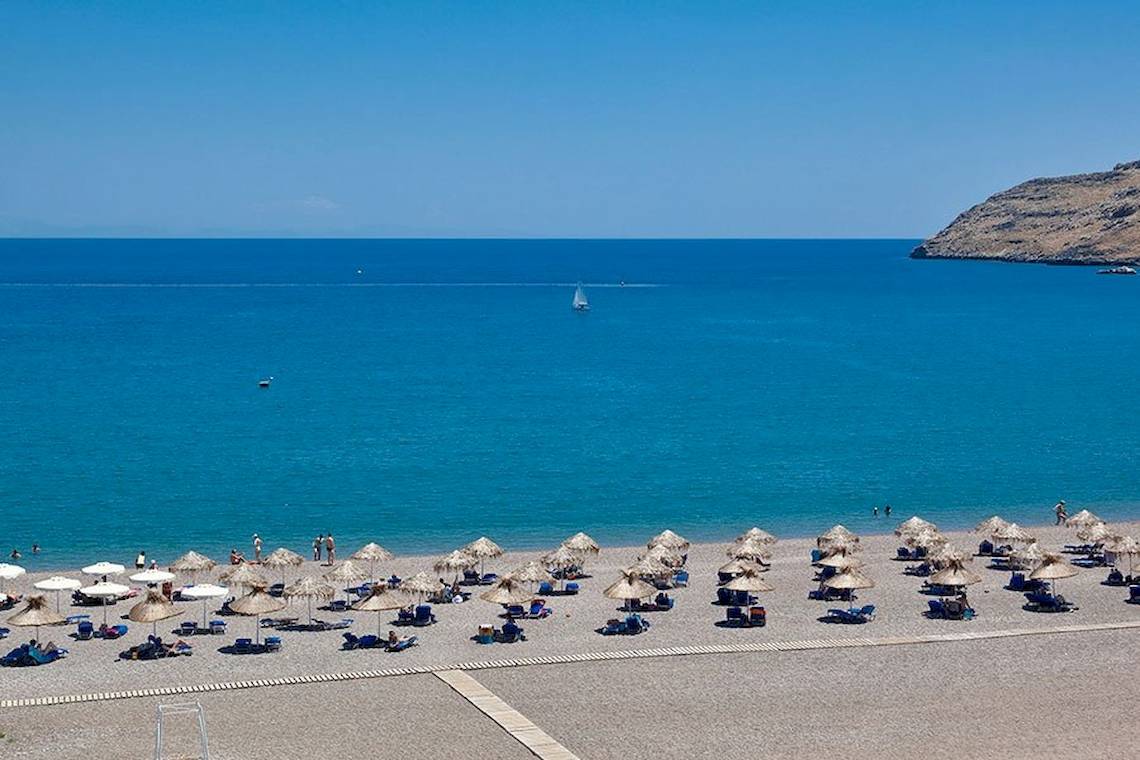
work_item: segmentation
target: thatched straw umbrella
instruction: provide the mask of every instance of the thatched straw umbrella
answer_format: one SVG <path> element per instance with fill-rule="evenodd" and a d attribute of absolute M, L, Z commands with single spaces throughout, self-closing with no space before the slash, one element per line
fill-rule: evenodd
<path fill-rule="evenodd" d="M 942 568 L 953 562 L 966 562 L 971 557 L 968 553 L 961 550 L 949 543 L 945 543 L 934 547 L 928 554 L 928 559 L 930 563 L 936 567 Z"/>
<path fill-rule="evenodd" d="M 284 547 L 280 547 L 269 554 L 262 561 L 263 566 L 281 571 L 281 583 L 284 585 L 286 581 L 286 570 L 291 567 L 301 567 L 304 563 L 304 557 L 298 553 L 292 551 Z"/>
<path fill-rule="evenodd" d="M 219 574 L 219 579 L 228 585 L 251 589 L 256 586 L 268 586 L 268 581 L 248 563 L 244 562 L 230 567 Z"/>
<path fill-rule="evenodd" d="M 636 576 L 640 578 L 655 578 L 664 579 L 672 577 L 673 573 L 673 569 L 667 565 L 658 560 L 647 557 L 643 557 L 635 563 L 624 570 L 625 573 Z"/>
<path fill-rule="evenodd" d="M 660 562 L 672 568 L 677 569 L 683 567 L 686 558 L 676 549 L 660 544 L 648 549 L 638 557 L 645 558 Z"/>
<path fill-rule="evenodd" d="M 935 547 L 948 543 L 948 540 L 934 529 L 928 528 L 923 528 L 918 530 L 904 535 L 904 542 L 913 547 L 919 547 L 929 550 Z"/>
<path fill-rule="evenodd" d="M 533 592 L 527 588 L 524 583 L 511 577 L 503 577 L 498 580 L 486 591 L 480 594 L 480 599 L 498 605 L 519 605 L 528 604 L 534 597 Z"/>
<path fill-rule="evenodd" d="M 21 610 L 8 618 L 8 622 L 12 625 L 24 627 L 29 626 L 36 628 L 36 639 L 39 640 L 39 627 L 46 625 L 56 625 L 64 623 L 66 619 L 63 615 L 50 609 L 46 602 L 46 598 L 42 595 L 34 595 L 27 598 L 25 607 Z"/>
<path fill-rule="evenodd" d="M 724 588 L 733 591 L 756 592 L 766 592 L 773 591 L 774 587 L 769 584 L 758 570 L 754 568 L 745 568 L 741 573 L 724 585 Z"/>
<path fill-rule="evenodd" d="M 440 580 L 429 575 L 422 571 L 410 577 L 402 580 L 398 589 L 409 594 L 417 594 L 423 596 L 433 594 L 441 589 L 441 584 Z"/>
<path fill-rule="evenodd" d="M 54 592 L 56 599 L 56 611 L 60 611 L 60 592 L 65 591 L 72 591 L 76 590 L 82 586 L 82 582 L 75 579 L 59 576 L 53 576 L 33 584 L 35 589 Z"/>
<path fill-rule="evenodd" d="M 894 531 L 895 536 L 903 537 L 924 530 L 928 530 L 937 531 L 937 525 L 916 516 L 912 517 L 899 524 Z"/>
<path fill-rule="evenodd" d="M 838 574 L 837 574 L 823 581 L 822 585 L 828 588 L 843 590 L 850 592 L 859 589 L 873 588 L 875 585 L 873 581 L 862 574 L 858 570 L 852 569 Z M 854 595 L 849 593 L 849 599 L 853 599 Z"/>
<path fill-rule="evenodd" d="M 479 564 L 480 560 L 472 555 L 464 549 L 458 549 L 439 559 L 434 563 L 433 568 L 438 572 L 454 572 L 456 578 L 461 573 Z"/>
<path fill-rule="evenodd" d="M 980 582 L 982 579 L 980 575 L 965 567 L 963 560 L 952 560 L 944 568 L 930 575 L 930 582 L 947 587 L 962 587 Z"/>
<path fill-rule="evenodd" d="M 402 608 L 408 604 L 409 600 L 406 594 L 396 590 L 389 589 L 386 585 L 379 584 L 373 586 L 371 594 L 352 605 L 353 610 L 369 612 L 373 611 L 377 612 L 377 635 L 379 636 L 381 631 L 382 617 L 383 612 Z"/>
<path fill-rule="evenodd" d="M 388 550 L 376 543 L 370 542 L 351 555 L 350 559 L 361 561 L 368 562 L 370 567 L 370 578 L 374 583 L 376 578 L 375 569 L 376 563 L 392 559 L 394 555 Z"/>
<path fill-rule="evenodd" d="M 623 572 L 620 579 L 603 591 L 603 595 L 607 598 L 624 601 L 628 610 L 630 601 L 649 598 L 656 593 L 656 589 L 636 575 L 628 572 Z"/>
<path fill-rule="evenodd" d="M 486 537 L 481 537 L 462 548 L 469 554 L 479 559 L 480 569 L 480 576 L 485 575 L 485 560 L 489 558 L 495 558 L 503 555 L 503 549 L 490 539 Z"/>
<path fill-rule="evenodd" d="M 510 572 L 509 575 L 517 581 L 534 585 L 543 582 L 554 582 L 554 577 L 540 561 L 533 560 Z"/>
<path fill-rule="evenodd" d="M 540 560 L 547 569 L 559 579 L 560 587 L 564 591 L 566 580 L 566 572 L 572 568 L 584 568 L 584 555 L 563 544 L 553 551 L 542 556 Z"/>
<path fill-rule="evenodd" d="M 718 575 L 721 574 L 736 576 L 742 573 L 746 570 L 754 569 L 758 572 L 765 572 L 768 568 L 746 559 L 739 558 L 731 560 L 717 569 Z"/>
<path fill-rule="evenodd" d="M 230 608 L 235 614 L 254 617 L 255 627 L 255 643 L 260 645 L 260 616 L 279 611 L 285 607 L 285 603 L 279 599 L 268 594 L 264 587 L 255 587 L 249 594 L 238 599 L 231 603 Z"/>
<path fill-rule="evenodd" d="M 311 577 L 305 577 L 284 588 L 284 596 L 290 599 L 297 597 L 306 597 L 309 622 L 313 623 L 312 612 L 312 600 L 316 598 L 326 600 L 334 598 L 336 591 L 334 587 Z"/>
<path fill-rule="evenodd" d="M 211 584 L 196 584 L 181 591 L 181 597 L 191 599 L 200 599 L 203 604 L 202 608 L 203 616 L 203 627 L 206 627 L 207 622 L 207 604 L 210 599 L 224 598 L 229 595 L 229 588 Z"/>
<path fill-rule="evenodd" d="M 863 561 L 853 554 L 847 552 L 846 549 L 839 549 L 829 553 L 820 559 L 817 564 L 826 567 L 831 567 L 843 572 L 864 566 Z"/>
<path fill-rule="evenodd" d="M 580 555 L 597 555 L 600 551 L 600 545 L 591 537 L 582 531 L 562 541 L 561 545 Z"/>
<path fill-rule="evenodd" d="M 1037 539 L 1016 523 L 1009 523 L 1009 524 L 994 531 L 993 536 L 995 539 L 1012 543 L 1032 543 Z"/>
<path fill-rule="evenodd" d="M 1023 548 L 1017 549 L 1010 553 L 1010 562 L 1011 566 L 1021 569 L 1031 569 L 1036 568 L 1044 559 L 1047 552 L 1035 541 L 1025 545 Z"/>
<path fill-rule="evenodd" d="M 777 540 L 776 536 L 758 527 L 753 527 L 737 537 L 734 542 L 738 544 L 750 541 L 754 541 L 764 544 L 775 544 Z"/>
<path fill-rule="evenodd" d="M 168 568 L 173 572 L 190 574 L 192 584 L 196 581 L 198 573 L 208 571 L 216 567 L 217 563 L 213 560 L 206 556 L 193 551 L 188 551 L 183 555 L 176 559 Z"/>
<path fill-rule="evenodd" d="M 1077 531 L 1077 537 L 1081 540 L 1096 546 L 1101 544 L 1112 535 L 1105 523 L 1094 523 L 1094 524 L 1083 526 Z"/>
<path fill-rule="evenodd" d="M 157 634 L 157 622 L 179 615 L 178 609 L 157 589 L 151 588 L 144 599 L 132 607 L 128 613 L 128 619 L 134 622 L 152 624 L 152 636 Z"/>
<path fill-rule="evenodd" d="M 1103 519 L 1086 509 L 1083 509 L 1065 520 L 1065 527 L 1088 527 L 1097 523 L 1104 523 Z"/>
<path fill-rule="evenodd" d="M 824 548 L 828 546 L 858 544 L 860 540 L 858 536 L 841 524 L 837 524 L 824 533 L 817 537 L 817 547 Z"/>
<path fill-rule="evenodd" d="M 1107 540 L 1104 546 L 1105 550 L 1116 555 L 1127 555 L 1129 559 L 1129 574 L 1131 577 L 1133 570 L 1133 557 L 1140 554 L 1140 541 L 1131 536 L 1123 535 L 1114 536 Z"/>
<path fill-rule="evenodd" d="M 989 536 L 999 529 L 1008 526 L 1010 523 L 999 516 L 995 515 L 982 521 L 975 526 L 974 532 L 984 535 Z"/>
<path fill-rule="evenodd" d="M 355 564 L 351 559 L 343 562 L 339 565 L 323 575 L 324 579 L 343 586 L 344 587 L 348 584 L 356 583 L 364 580 L 370 578 L 370 573 L 362 567 Z"/>
<path fill-rule="evenodd" d="M 1042 562 L 1031 574 L 1030 578 L 1036 580 L 1052 580 L 1052 594 L 1056 597 L 1056 579 L 1072 577 L 1078 574 L 1078 570 L 1059 554 L 1047 552 Z"/>
<path fill-rule="evenodd" d="M 751 540 L 729 546 L 726 553 L 731 558 L 748 560 L 760 564 L 767 564 L 770 558 L 772 553 L 770 545 L 757 541 Z"/>
<path fill-rule="evenodd" d="M 646 547 L 651 548 L 658 545 L 663 545 L 667 547 L 675 549 L 681 552 L 686 552 L 690 546 L 690 542 L 670 529 L 666 529 L 649 540 Z"/>

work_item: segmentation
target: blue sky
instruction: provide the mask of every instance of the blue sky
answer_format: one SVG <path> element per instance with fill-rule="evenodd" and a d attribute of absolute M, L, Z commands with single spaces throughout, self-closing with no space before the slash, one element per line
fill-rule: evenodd
<path fill-rule="evenodd" d="M 0 235 L 261 235 L 683 237 L 922 237 L 986 195 L 1032 176 L 1095 170 L 1140 157 L 1140 13 L 1127 3 L 981 2 L 569 2 L 67 3 L 7 1 L 0 9 Z"/>

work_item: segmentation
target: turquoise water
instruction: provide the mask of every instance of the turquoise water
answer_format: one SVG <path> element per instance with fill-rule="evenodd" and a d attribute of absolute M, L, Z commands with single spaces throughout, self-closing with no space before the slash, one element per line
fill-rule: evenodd
<path fill-rule="evenodd" d="M 859 531 L 891 527 L 870 517 L 870 505 L 891 502 L 899 519 L 915 512 L 957 527 L 996 511 L 1025 522 L 1046 520 L 1058 496 L 1116 518 L 1140 516 L 1140 427 L 1131 397 L 1140 373 L 1139 278 L 1098 277 L 1090 269 L 908 260 L 912 241 L 10 241 L 0 244 L 0 541 L 25 550 L 35 541 L 46 547 L 31 567 L 105 558 L 129 559 L 142 547 L 161 561 L 188 547 L 221 554 L 259 531 L 267 545 L 304 549 L 317 532 L 333 531 L 343 548 L 375 539 L 399 552 L 441 552 L 485 532 L 507 547 L 541 547 L 583 528 L 606 543 L 639 541 L 667 525 L 698 539 L 724 539 L 755 523 L 784 535 L 811 533 L 840 520 Z M 573 314 L 568 305 L 575 281 L 586 282 L 593 311 Z"/>

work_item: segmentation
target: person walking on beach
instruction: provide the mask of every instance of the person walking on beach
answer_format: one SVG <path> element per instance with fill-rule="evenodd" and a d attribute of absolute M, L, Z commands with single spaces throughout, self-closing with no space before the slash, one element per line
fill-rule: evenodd
<path fill-rule="evenodd" d="M 1054 509 L 1056 518 L 1055 525 L 1062 525 L 1067 519 L 1066 502 L 1062 499 L 1055 505 Z"/>
<path fill-rule="evenodd" d="M 140 571 L 144 569 L 146 565 L 146 555 L 145 550 L 140 550 L 136 558 L 135 563 L 135 568 Z"/>
<path fill-rule="evenodd" d="M 320 561 L 322 549 L 324 542 L 324 534 L 320 534 L 313 540 L 313 559 L 318 562 Z"/>
<path fill-rule="evenodd" d="M 260 563 L 261 559 L 262 545 L 262 541 L 256 532 L 253 536 L 254 562 Z"/>
<path fill-rule="evenodd" d="M 335 542 L 331 532 L 325 537 L 325 544 L 327 559 L 327 565 L 332 566 L 335 562 Z"/>

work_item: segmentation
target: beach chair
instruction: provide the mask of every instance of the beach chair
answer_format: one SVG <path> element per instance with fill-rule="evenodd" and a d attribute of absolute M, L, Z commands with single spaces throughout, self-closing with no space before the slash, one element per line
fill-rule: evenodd
<path fill-rule="evenodd" d="M 542 619 L 552 614 L 553 610 L 546 606 L 545 600 L 541 599 L 536 599 L 532 601 L 529 611 L 526 616 L 532 619 Z"/>
<path fill-rule="evenodd" d="M 379 648 L 386 645 L 386 640 L 382 640 L 379 636 L 372 634 L 360 636 L 357 642 L 357 646 L 362 649 L 375 648 Z"/>
<path fill-rule="evenodd" d="M 464 578 L 462 583 L 468 585 L 478 585 L 480 581 L 480 577 L 479 573 L 473 570 L 465 570 L 463 574 Z"/>
<path fill-rule="evenodd" d="M 387 651 L 392 652 L 401 652 L 413 646 L 417 645 L 418 641 L 416 635 L 400 640 L 393 644 L 387 646 Z"/>
<path fill-rule="evenodd" d="M 268 589 L 268 594 L 275 597 L 282 597 L 284 593 L 285 583 L 275 583 L 270 585 Z"/>
<path fill-rule="evenodd" d="M 672 610 L 675 600 L 666 593 L 663 592 L 656 595 L 654 602 L 654 606 L 657 611 L 667 611 Z"/>
<path fill-rule="evenodd" d="M 1018 572 L 1011 573 L 1009 582 L 1006 587 L 1008 590 L 1017 591 L 1025 591 L 1027 588 L 1027 581 L 1024 573 Z"/>
<path fill-rule="evenodd" d="M 859 614 L 868 621 L 874 620 L 876 613 L 876 609 L 875 605 L 865 605 L 859 609 L 858 614 Z"/>
<path fill-rule="evenodd" d="M 910 550 L 904 547 L 899 547 L 896 552 L 896 559 L 906 561 L 912 560 L 913 556 L 910 551 Z"/>
<path fill-rule="evenodd" d="M 742 622 L 745 622 L 748 626 L 755 627 L 762 627 L 766 626 L 766 609 L 761 606 L 752 606 L 749 609 L 747 618 L 743 618 Z"/>
<path fill-rule="evenodd" d="M 252 639 L 246 638 L 237 638 L 233 646 L 233 652 L 237 654 L 250 654 L 253 650 L 253 644 Z"/>
<path fill-rule="evenodd" d="M 344 632 L 342 635 L 344 639 L 344 643 L 342 645 L 342 649 L 347 650 L 353 650 L 359 647 L 361 640 L 351 632 Z"/>
<path fill-rule="evenodd" d="M 209 630 L 210 634 L 224 634 L 226 631 L 226 621 L 217 619 L 209 621 Z"/>
<path fill-rule="evenodd" d="M 397 618 L 395 622 L 396 625 L 413 625 L 415 618 L 415 612 L 406 608 L 400 608 L 397 613 Z"/>
<path fill-rule="evenodd" d="M 725 621 L 727 625 L 734 626 L 740 625 L 743 620 L 743 609 L 737 606 L 731 606 L 727 608 L 725 615 Z"/>
<path fill-rule="evenodd" d="M 578 583 L 574 582 L 569 582 L 565 584 L 565 585 L 563 594 L 568 595 L 575 595 L 579 593 L 580 588 Z"/>
<path fill-rule="evenodd" d="M 180 624 L 178 633 L 183 636 L 187 636 L 196 635 L 198 628 L 196 621 L 185 621 Z"/>
<path fill-rule="evenodd" d="M 276 652 L 280 651 L 282 644 L 282 639 L 277 636 L 270 636 L 265 638 L 264 649 L 267 652 Z"/>
<path fill-rule="evenodd" d="M 65 623 L 68 625 L 73 625 L 77 624 L 82 621 L 86 621 L 90 619 L 90 614 L 74 614 L 66 617 Z"/>
<path fill-rule="evenodd" d="M 818 563 L 823 557 L 823 553 L 821 549 L 816 548 L 811 550 L 811 564 L 814 565 Z"/>
<path fill-rule="evenodd" d="M 673 583 L 674 587 L 688 587 L 690 577 L 688 571 L 682 569 L 675 572 L 673 578 Z"/>
<path fill-rule="evenodd" d="M 1125 579 L 1123 574 L 1118 568 L 1113 568 L 1109 573 L 1104 584 L 1110 586 L 1121 586 L 1125 585 Z"/>
<path fill-rule="evenodd" d="M 939 600 L 928 600 L 928 617 L 935 618 L 946 618 L 946 612 L 944 604 L 942 600 L 938 599 Z"/>
<path fill-rule="evenodd" d="M 478 583 L 481 585 L 491 585 L 495 583 L 498 579 L 497 574 L 493 573 L 486 573 L 479 579 Z"/>
<path fill-rule="evenodd" d="M 418 627 L 427 626 L 436 622 L 436 619 L 431 610 L 431 606 L 426 604 L 421 605 L 417 605 L 415 609 L 414 618 L 412 624 Z"/>
<path fill-rule="evenodd" d="M 0 639 L 7 638 L 10 634 L 10 628 L 0 628 Z"/>
<path fill-rule="evenodd" d="M 539 586 L 538 593 L 544 595 L 551 595 L 555 594 L 555 590 L 553 586 L 550 582 L 542 581 Z"/>
<path fill-rule="evenodd" d="M 79 622 L 77 626 L 76 637 L 79 640 L 89 640 L 93 638 L 94 634 L 94 626 L 89 620 L 84 620 Z"/>
<path fill-rule="evenodd" d="M 722 587 L 717 588 L 717 599 L 716 603 L 722 605 L 731 605 L 734 597 L 733 591 Z"/>
<path fill-rule="evenodd" d="M 121 637 L 128 632 L 128 626 L 120 624 L 119 625 L 107 626 L 101 626 L 99 630 L 99 637 L 106 639 L 116 639 Z"/>
<path fill-rule="evenodd" d="M 859 610 L 845 609 L 829 609 L 828 614 L 831 619 L 837 622 L 845 624 L 861 624 L 867 622 L 866 618 L 859 614 Z"/>
<path fill-rule="evenodd" d="M 611 619 L 598 631 L 603 635 L 619 635 L 625 633 L 625 623 L 623 620 L 615 619 Z"/>
<path fill-rule="evenodd" d="M 508 620 L 504 625 L 497 639 L 500 643 L 515 643 L 525 640 L 525 636 L 522 629 L 512 621 Z"/>
<path fill-rule="evenodd" d="M 637 614 L 629 614 L 625 620 L 625 633 L 628 635 L 636 635 L 646 631 L 650 628 L 650 623 Z"/>
<path fill-rule="evenodd" d="M 1129 603 L 1136 604 L 1140 604 L 1140 585 L 1129 586 L 1129 597 L 1127 601 Z"/>
<path fill-rule="evenodd" d="M 994 550 L 994 544 L 988 540 L 982 540 L 978 546 L 978 554 L 984 556 L 989 556 L 993 554 Z"/>
<path fill-rule="evenodd" d="M 505 609 L 505 613 L 508 617 L 517 618 L 521 618 L 526 616 L 526 611 L 522 605 L 504 605 Z"/>
<path fill-rule="evenodd" d="M 347 601 L 343 600 L 331 600 L 326 609 L 330 611 L 339 612 L 347 611 L 348 607 Z"/>
<path fill-rule="evenodd" d="M 390 589 L 398 589 L 402 582 L 402 580 L 398 575 L 393 574 L 387 580 L 387 584 Z"/>

